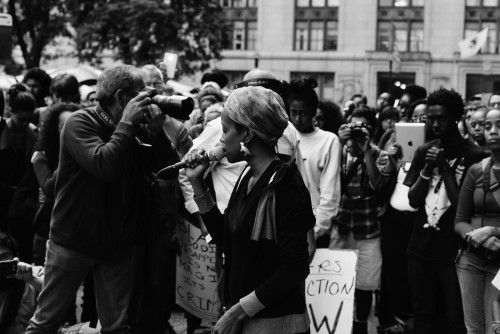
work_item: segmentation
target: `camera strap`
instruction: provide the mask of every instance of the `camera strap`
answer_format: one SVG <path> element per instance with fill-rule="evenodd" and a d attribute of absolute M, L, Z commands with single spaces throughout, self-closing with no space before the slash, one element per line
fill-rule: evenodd
<path fill-rule="evenodd" d="M 98 118 L 114 130 L 117 126 L 116 122 L 107 114 L 99 107 L 96 107 L 95 110 L 94 110 L 90 108 L 86 108 L 84 109 L 89 115 L 95 119 L 96 117 Z"/>
<path fill-rule="evenodd" d="M 6 125 L 6 121 L 5 118 L 4 118 L 0 116 L 0 137 Z"/>
<path fill-rule="evenodd" d="M 351 165 L 349 169 L 341 179 L 341 193 L 343 194 L 347 191 L 347 187 L 357 172 L 358 168 L 362 162 L 363 158 L 358 157 Z"/>

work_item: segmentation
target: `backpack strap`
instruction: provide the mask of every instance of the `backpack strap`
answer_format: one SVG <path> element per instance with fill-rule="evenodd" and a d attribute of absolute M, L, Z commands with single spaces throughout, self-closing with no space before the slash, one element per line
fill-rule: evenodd
<path fill-rule="evenodd" d="M 358 157 L 351 165 L 349 169 L 345 175 L 341 178 L 341 193 L 344 194 L 347 189 L 347 187 L 357 172 L 358 168 L 361 164 L 363 160 L 363 159 Z"/>

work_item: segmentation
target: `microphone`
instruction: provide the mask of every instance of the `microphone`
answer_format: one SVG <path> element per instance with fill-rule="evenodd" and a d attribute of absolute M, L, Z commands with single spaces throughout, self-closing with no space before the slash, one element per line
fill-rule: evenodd
<path fill-rule="evenodd" d="M 208 149 L 202 156 L 205 161 L 219 161 L 226 156 L 226 153 L 223 146 L 221 145 L 222 146 L 218 146 Z M 181 161 L 177 163 L 167 167 L 163 168 L 160 172 L 174 169 L 181 169 L 187 167 L 187 165 L 185 161 Z"/>

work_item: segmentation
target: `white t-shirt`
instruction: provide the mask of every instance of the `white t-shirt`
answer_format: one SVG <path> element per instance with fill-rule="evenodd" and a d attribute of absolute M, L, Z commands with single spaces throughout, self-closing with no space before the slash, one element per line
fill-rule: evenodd
<path fill-rule="evenodd" d="M 297 131 L 297 136 L 299 140 L 299 145 L 303 159 L 307 180 L 306 184 L 310 192 L 313 211 L 316 217 L 315 234 L 316 238 L 329 232 L 331 227 L 331 218 L 337 215 L 341 197 L 340 167 L 341 161 L 341 146 L 338 138 L 335 134 L 316 128 L 312 133 L 301 133 Z"/>

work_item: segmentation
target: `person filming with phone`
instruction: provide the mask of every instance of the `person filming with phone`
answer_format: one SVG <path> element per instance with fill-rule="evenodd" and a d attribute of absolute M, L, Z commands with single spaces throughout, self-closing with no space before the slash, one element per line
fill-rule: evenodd
<path fill-rule="evenodd" d="M 55 189 L 55 200 L 47 249 L 44 284 L 38 300 L 39 304 L 26 333 L 56 333 L 70 308 L 78 288 L 89 271 L 94 277 L 98 313 L 103 333 L 128 333 L 127 309 L 132 288 L 132 255 L 137 237 L 145 228 L 151 205 L 145 198 L 146 187 L 145 176 L 177 161 L 177 154 L 163 128 L 164 117 L 159 107 L 153 103 L 145 87 L 140 70 L 132 66 L 124 65 L 105 70 L 97 80 L 97 90 L 98 106 L 73 112 L 62 129 L 60 147 L 60 159 Z"/>

